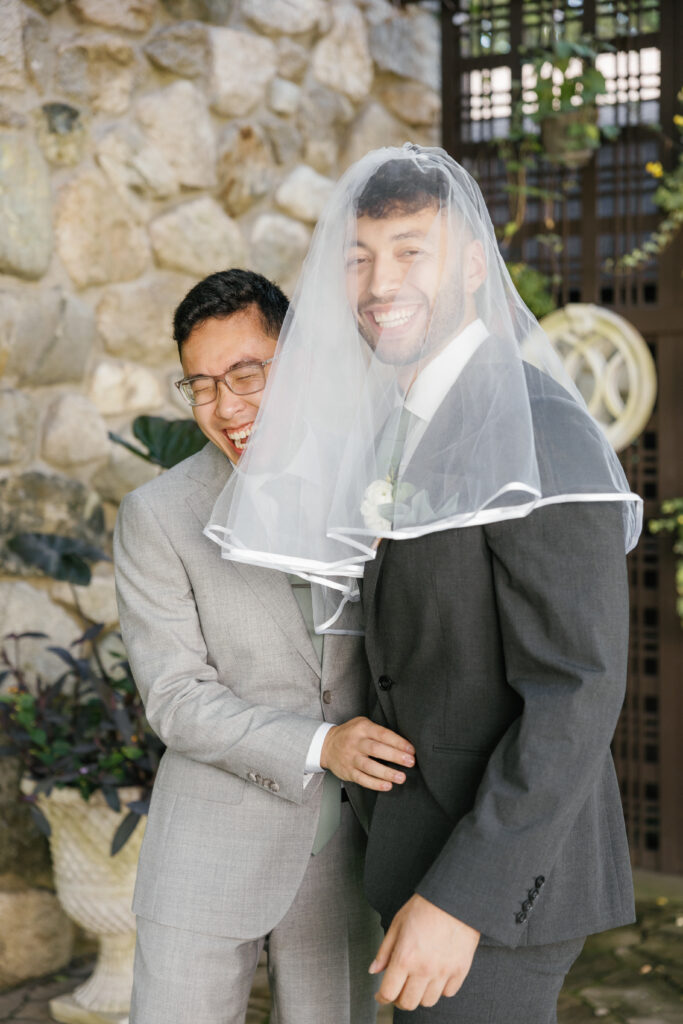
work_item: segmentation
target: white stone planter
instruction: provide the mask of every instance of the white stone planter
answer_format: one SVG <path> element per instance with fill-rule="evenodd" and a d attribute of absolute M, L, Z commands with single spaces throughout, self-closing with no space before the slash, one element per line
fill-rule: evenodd
<path fill-rule="evenodd" d="M 127 1023 L 131 996 L 135 939 L 135 920 L 131 907 L 138 857 L 144 831 L 144 819 L 123 847 L 113 858 L 109 852 L 113 836 L 126 813 L 125 804 L 141 797 L 138 788 L 119 789 L 123 811 L 116 813 L 110 809 L 100 791 L 93 793 L 89 801 L 83 800 L 76 788 L 53 789 L 49 797 L 40 794 L 36 801 L 51 825 L 50 845 L 57 894 L 66 914 L 100 941 L 98 957 L 93 974 L 70 995 L 51 1000 L 50 1007 L 53 1018 L 65 1024 Z M 33 783 L 25 781 L 21 788 L 32 793 Z"/>

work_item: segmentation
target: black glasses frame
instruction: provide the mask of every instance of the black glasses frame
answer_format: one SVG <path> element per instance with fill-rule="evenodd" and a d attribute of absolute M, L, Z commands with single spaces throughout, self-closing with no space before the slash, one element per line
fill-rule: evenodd
<path fill-rule="evenodd" d="M 229 379 L 230 375 L 251 366 L 263 369 L 275 360 L 275 356 L 263 361 L 250 361 L 233 368 L 222 375 L 199 374 L 190 376 L 174 382 L 184 400 L 191 406 L 210 404 L 218 398 L 218 386 L 220 382 L 224 383 L 233 394 L 246 395 L 258 393 L 265 388 L 265 373 L 263 382 L 259 387 L 249 390 L 238 390 L 233 387 Z M 197 380 L 210 380 L 216 384 L 216 395 L 205 402 L 196 402 L 183 390 L 185 386 Z"/>

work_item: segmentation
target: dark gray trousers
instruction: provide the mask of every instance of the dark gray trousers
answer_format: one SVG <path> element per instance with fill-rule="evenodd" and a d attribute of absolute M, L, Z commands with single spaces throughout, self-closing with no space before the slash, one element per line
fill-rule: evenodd
<path fill-rule="evenodd" d="M 394 1024 L 557 1024 L 557 999 L 567 973 L 581 951 L 585 940 L 581 938 L 553 944 L 513 948 L 498 946 L 479 946 L 472 967 L 459 992 L 451 998 L 443 998 L 433 1007 L 420 1007 L 413 1011 L 394 1010 Z"/>

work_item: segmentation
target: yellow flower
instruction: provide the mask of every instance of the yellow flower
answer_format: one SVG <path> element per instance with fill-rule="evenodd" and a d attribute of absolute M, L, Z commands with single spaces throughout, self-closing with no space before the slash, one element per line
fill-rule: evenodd
<path fill-rule="evenodd" d="M 674 116 L 673 120 L 674 124 L 678 126 L 679 127 L 683 127 L 683 115 L 678 114 Z"/>
<path fill-rule="evenodd" d="M 663 175 L 663 168 L 661 162 L 648 162 L 645 167 L 646 171 L 654 177 L 657 178 L 661 178 Z"/>

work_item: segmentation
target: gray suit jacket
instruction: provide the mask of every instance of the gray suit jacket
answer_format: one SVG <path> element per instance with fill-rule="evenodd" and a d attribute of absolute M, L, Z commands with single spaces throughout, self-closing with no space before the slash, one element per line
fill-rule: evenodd
<path fill-rule="evenodd" d="M 363 597 L 367 627 L 366 643 L 376 694 L 375 718 L 414 742 L 418 760 L 405 785 L 378 797 L 372 818 L 366 861 L 366 892 L 387 921 L 414 891 L 482 932 L 484 944 L 542 944 L 573 938 L 633 921 L 633 893 L 620 797 L 609 745 L 624 698 L 628 642 L 628 597 L 621 510 L 616 501 L 549 505 L 524 518 L 440 532 L 405 541 L 382 541 L 376 560 L 366 568 Z M 539 464 L 546 479 L 561 459 L 579 458 L 589 467 L 592 441 L 573 427 L 574 407 L 560 388 L 529 367 L 527 371 Z M 437 413 L 429 429 L 449 433 L 461 419 L 455 390 Z M 442 486 L 435 458 L 434 490 Z M 571 444 L 580 435 L 581 451 Z"/>
<path fill-rule="evenodd" d="M 283 916 L 295 895 L 308 862 L 319 815 L 322 774 L 303 785 L 305 759 L 313 736 L 322 721 L 342 722 L 366 710 L 368 679 L 361 641 L 350 637 L 326 637 L 322 671 L 286 575 L 221 559 L 217 545 L 202 535 L 216 498 L 228 476 L 231 464 L 215 446 L 209 444 L 199 453 L 124 498 L 115 531 L 115 564 L 122 635 L 149 721 L 168 749 L 161 760 L 140 859 L 133 910 L 138 914 L 167 925 L 243 939 L 264 935 Z"/>

